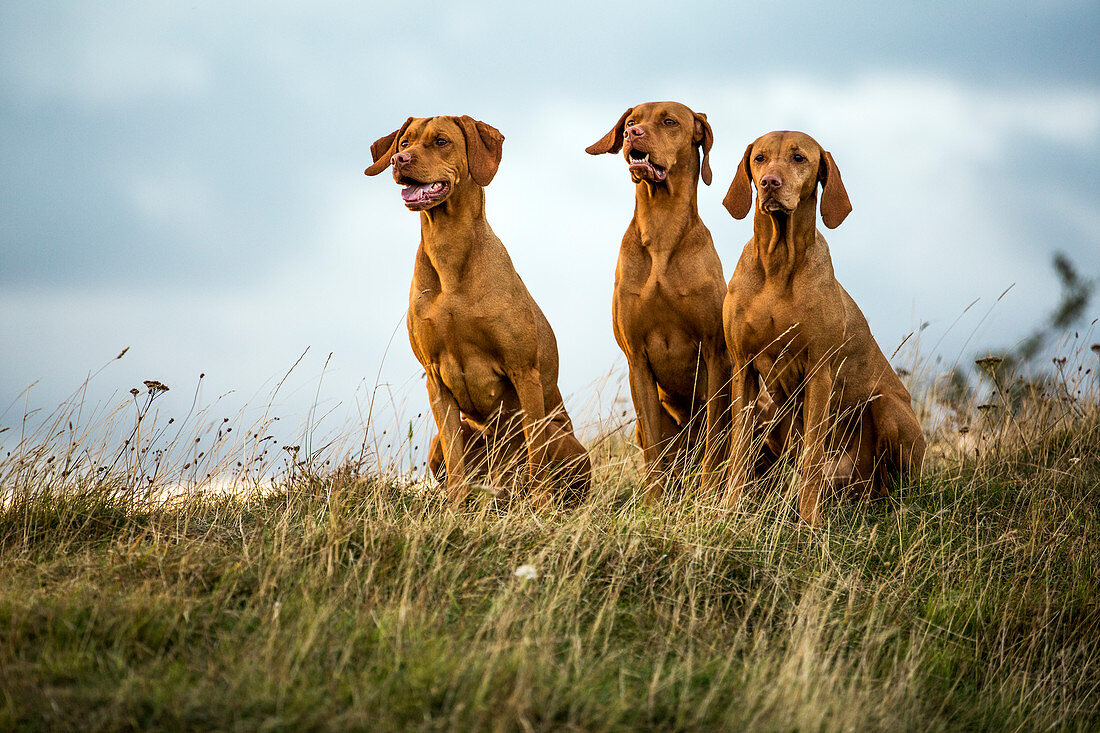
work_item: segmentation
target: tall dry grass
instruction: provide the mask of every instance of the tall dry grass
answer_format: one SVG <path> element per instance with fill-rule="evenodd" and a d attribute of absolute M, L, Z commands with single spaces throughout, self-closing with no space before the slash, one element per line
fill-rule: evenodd
<path fill-rule="evenodd" d="M 591 443 L 597 476 L 591 498 L 573 512 L 537 508 L 520 498 L 505 508 L 483 494 L 459 512 L 444 507 L 440 490 L 408 470 L 392 471 L 361 435 L 276 446 L 271 422 L 227 420 L 199 407 L 178 421 L 157 411 L 160 388 L 148 384 L 122 412 L 88 413 L 78 398 L 23 435 L 5 434 L 0 487 L 0 728 L 105 730 L 138 728 L 289 729 L 682 729 L 686 730 L 1095 729 L 1100 723 L 1100 412 L 1091 352 L 1085 347 L 1037 390 L 955 393 L 933 378 L 913 385 L 932 439 L 927 473 L 879 502 L 830 501 L 821 531 L 794 522 L 794 475 L 781 470 L 735 512 L 719 512 L 689 485 L 660 506 L 640 502 L 641 466 L 620 414 L 605 419 Z M 227 473 L 237 480 L 215 492 L 211 483 Z"/>

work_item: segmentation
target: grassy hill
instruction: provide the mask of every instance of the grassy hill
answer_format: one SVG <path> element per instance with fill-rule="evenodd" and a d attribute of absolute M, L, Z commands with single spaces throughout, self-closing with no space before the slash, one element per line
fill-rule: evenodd
<path fill-rule="evenodd" d="M 635 449 L 618 436 L 602 441 L 595 452 L 598 478 L 591 500 L 568 514 L 517 503 L 503 509 L 484 499 L 457 513 L 447 510 L 430 484 L 391 480 L 369 469 L 290 470 L 263 491 L 166 496 L 155 489 L 182 470 L 135 474 L 127 460 L 83 465 L 77 440 L 25 441 L 0 467 L 0 728 L 37 730 L 192 729 L 537 730 L 555 729 L 774 730 L 1096 729 L 1100 722 L 1100 409 L 1084 397 L 1058 408 L 1017 406 L 1000 418 L 977 410 L 934 434 L 926 476 L 879 502 L 830 501 L 821 531 L 794 522 L 791 478 L 783 474 L 732 514 L 690 495 L 654 507 L 639 501 L 640 471 Z M 135 427 L 118 455 L 143 445 Z"/>

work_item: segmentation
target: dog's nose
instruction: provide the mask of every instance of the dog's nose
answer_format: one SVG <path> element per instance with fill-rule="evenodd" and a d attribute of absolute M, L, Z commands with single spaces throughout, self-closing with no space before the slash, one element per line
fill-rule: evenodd
<path fill-rule="evenodd" d="M 395 166 L 411 162 L 412 158 L 411 154 L 407 152 L 398 152 L 391 157 L 391 164 L 395 165 Z"/>
<path fill-rule="evenodd" d="M 761 186 L 766 189 L 778 189 L 782 184 L 782 180 L 776 174 L 767 174 L 760 179 Z"/>
<path fill-rule="evenodd" d="M 631 137 L 635 138 L 639 138 L 645 135 L 645 131 L 638 125 L 634 125 L 626 128 L 626 134 Z"/>

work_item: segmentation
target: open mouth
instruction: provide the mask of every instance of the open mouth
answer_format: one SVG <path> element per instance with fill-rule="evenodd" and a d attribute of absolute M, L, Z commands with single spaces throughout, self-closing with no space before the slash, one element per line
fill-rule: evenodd
<path fill-rule="evenodd" d="M 657 181 L 663 181 L 667 175 L 667 169 L 654 163 L 650 159 L 650 153 L 635 149 L 631 149 L 628 154 L 628 168 L 632 173 L 645 174 L 644 177 Z"/>
<path fill-rule="evenodd" d="M 446 197 L 450 190 L 450 186 L 447 182 L 441 181 L 425 183 L 407 177 L 403 177 L 397 182 L 405 187 L 400 191 L 404 204 L 411 210 L 418 211 L 426 209 L 436 205 Z"/>

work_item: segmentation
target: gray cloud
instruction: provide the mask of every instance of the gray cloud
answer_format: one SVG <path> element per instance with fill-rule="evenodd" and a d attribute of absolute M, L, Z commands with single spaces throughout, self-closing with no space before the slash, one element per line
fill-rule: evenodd
<path fill-rule="evenodd" d="M 0 231 L 0 342 L 0 395 L 12 395 L 40 376 L 39 400 L 48 405 L 127 343 L 135 348 L 102 387 L 108 392 L 151 377 L 186 385 L 204 371 L 215 394 L 235 388 L 246 398 L 288 366 L 308 344 L 319 361 L 334 351 L 325 393 L 342 400 L 375 375 L 395 326 L 397 333 L 382 370 L 383 380 L 406 386 L 414 413 L 422 397 L 401 325 L 418 224 L 400 204 L 392 181 L 363 178 L 370 143 L 412 114 L 469 113 L 497 125 L 507 136 L 502 170 L 489 191 L 489 218 L 559 335 L 564 389 L 578 393 L 620 361 L 610 330 L 610 291 L 617 246 L 632 210 L 632 192 L 621 161 L 582 153 L 630 103 L 676 97 L 708 113 L 716 130 L 715 185 L 699 199 L 729 274 L 749 228 L 727 216 L 719 203 L 746 142 L 773 126 L 808 129 L 837 154 L 856 209 L 844 227 L 828 235 L 841 279 L 863 307 L 887 352 L 923 319 L 949 359 L 978 344 L 1012 342 L 1054 303 L 1051 252 L 1068 250 L 1086 272 L 1098 272 L 1100 97 L 1096 3 L 1049 3 L 1028 7 L 991 3 L 787 4 L 780 19 L 770 6 L 564 3 L 542 12 L 527 8 L 362 6 L 324 1 L 310 6 L 270 3 L 260 13 L 221 4 L 10 4 L 0 10 Z M 1018 285 L 980 328 L 978 307 L 948 332 L 951 323 L 976 296 L 988 303 L 1013 281 Z M 314 391 L 305 388 L 288 404 L 307 405 Z M 322 363 L 307 360 L 310 379 Z"/>

